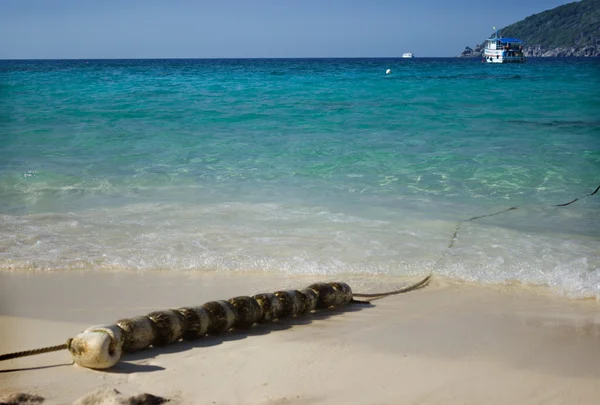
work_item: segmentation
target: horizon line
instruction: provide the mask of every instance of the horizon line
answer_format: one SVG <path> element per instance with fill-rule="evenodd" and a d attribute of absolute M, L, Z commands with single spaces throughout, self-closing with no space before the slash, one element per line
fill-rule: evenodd
<path fill-rule="evenodd" d="M 353 59 L 408 59 L 401 56 L 337 56 L 333 57 L 321 56 L 322 57 L 316 56 L 312 57 L 113 57 L 73 58 L 74 57 L 40 58 L 0 58 L 0 61 L 18 61 L 51 60 L 68 60 L 72 61 L 79 60 L 83 61 L 86 60 L 244 60 L 267 59 Z M 464 59 L 471 59 L 477 57 L 443 56 L 427 56 L 415 57 L 409 59 L 455 58 Z"/>

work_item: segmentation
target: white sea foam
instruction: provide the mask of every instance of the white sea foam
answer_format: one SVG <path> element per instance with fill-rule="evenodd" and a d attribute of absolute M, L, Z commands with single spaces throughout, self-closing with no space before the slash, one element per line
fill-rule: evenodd
<path fill-rule="evenodd" d="M 350 274 L 415 275 L 432 273 L 479 283 L 520 283 L 549 286 L 558 293 L 576 297 L 600 297 L 599 244 L 595 237 L 573 235 L 569 238 L 537 228 L 532 230 L 515 229 L 507 218 L 514 214 L 517 222 L 522 221 L 515 213 L 509 212 L 497 216 L 470 222 L 458 222 L 428 218 L 415 212 L 396 210 L 375 216 L 370 213 L 363 216 L 325 208 L 274 204 L 224 203 L 201 205 L 138 204 L 109 209 L 89 209 L 78 213 L 2 216 L 0 228 L 0 269 L 18 271 L 37 270 L 54 271 L 76 269 L 92 269 L 136 271 L 155 270 L 181 271 L 256 272 L 299 274 Z M 458 224 L 456 238 L 452 238 Z"/>

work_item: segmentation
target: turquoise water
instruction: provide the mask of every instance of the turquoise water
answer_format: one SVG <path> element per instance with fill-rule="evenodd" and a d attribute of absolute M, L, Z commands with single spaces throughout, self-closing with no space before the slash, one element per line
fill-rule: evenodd
<path fill-rule="evenodd" d="M 395 276 L 434 273 L 479 283 L 519 283 L 550 286 L 558 293 L 576 297 L 600 297 L 600 194 L 590 195 L 600 184 L 600 62 L 596 59 L 532 59 L 527 64 L 498 66 L 465 59 L 295 59 L 287 60 L 180 60 L 0 61 L 0 271 L 100 269 L 110 271 L 147 270 L 305 274 L 379 274 Z M 466 222 L 469 218 L 490 214 L 515 206 L 519 209 Z M 564 207 L 554 206 L 582 197 L 579 201 Z"/>

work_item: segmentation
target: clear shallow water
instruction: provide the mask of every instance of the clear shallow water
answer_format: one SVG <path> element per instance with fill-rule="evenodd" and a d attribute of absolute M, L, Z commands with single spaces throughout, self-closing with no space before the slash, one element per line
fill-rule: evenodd
<path fill-rule="evenodd" d="M 577 297 L 600 297 L 600 193 L 564 207 L 552 207 L 592 193 L 600 183 L 600 60 L 535 59 L 524 65 L 491 66 L 474 59 L 333 59 L 329 60 L 170 60 L 98 61 L 0 61 L 0 271 L 93 269 L 242 272 L 251 271 L 302 274 L 376 274 L 395 275 L 435 273 L 480 283 L 515 282 L 548 285 L 560 293 Z M 515 206 L 520 209 L 461 223 L 452 247 L 448 247 L 458 222 Z"/>

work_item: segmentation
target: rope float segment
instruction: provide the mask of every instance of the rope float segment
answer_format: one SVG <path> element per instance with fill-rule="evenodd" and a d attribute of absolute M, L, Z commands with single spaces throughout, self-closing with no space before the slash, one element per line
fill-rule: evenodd
<path fill-rule="evenodd" d="M 64 344 L 33 350 L 0 355 L 0 361 L 21 357 L 66 349 L 71 353 L 74 363 L 85 368 L 98 369 L 106 369 L 115 365 L 120 359 L 123 353 L 139 351 L 151 346 L 158 347 L 173 343 L 181 339 L 194 340 L 206 335 L 216 335 L 231 329 L 247 329 L 258 323 L 262 323 L 308 313 L 318 309 L 337 307 L 351 303 L 369 303 L 357 300 L 353 297 L 374 297 L 378 298 L 410 291 L 424 287 L 429 282 L 431 274 L 421 281 L 398 290 L 385 293 L 365 294 L 353 294 L 351 287 L 347 284 L 342 282 L 315 283 L 302 290 L 285 290 L 248 296 L 239 296 L 227 300 L 211 301 L 197 307 L 185 307 L 152 312 L 147 315 L 118 320 L 115 324 L 91 326 Z"/>

